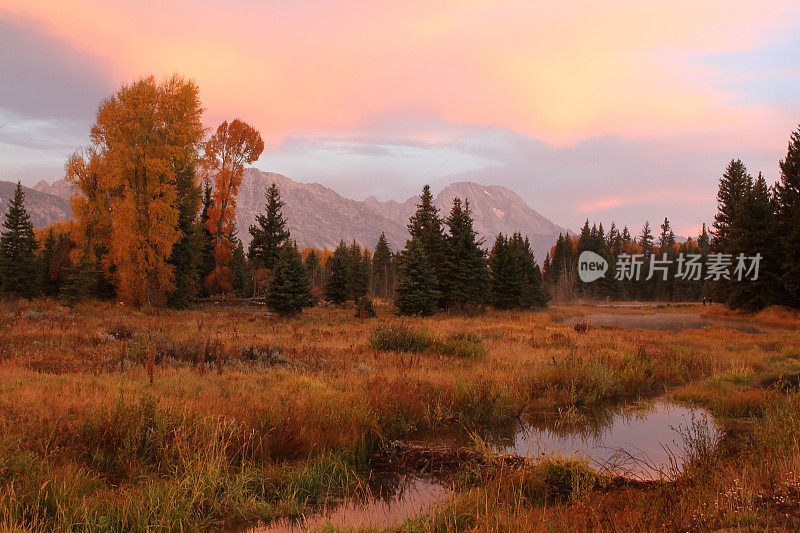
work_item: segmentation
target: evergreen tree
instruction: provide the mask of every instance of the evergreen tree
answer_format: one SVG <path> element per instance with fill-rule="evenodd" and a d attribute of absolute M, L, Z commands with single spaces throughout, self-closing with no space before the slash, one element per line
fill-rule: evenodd
<path fill-rule="evenodd" d="M 523 239 L 520 233 L 515 233 L 509 241 L 509 246 L 511 250 L 512 254 L 520 265 L 522 273 L 522 289 L 520 305 L 527 308 L 533 307 L 544 306 L 549 300 L 549 295 L 543 285 L 541 270 L 537 264 L 527 236 Z"/>
<path fill-rule="evenodd" d="M 638 243 L 642 249 L 643 254 L 647 257 L 653 252 L 654 248 L 654 242 L 652 232 L 650 226 L 649 221 L 646 221 L 638 238 Z"/>
<path fill-rule="evenodd" d="M 173 281 L 174 287 L 168 298 L 169 304 L 175 307 L 184 308 L 190 304 L 192 298 L 196 296 L 199 278 L 198 267 L 200 260 L 200 237 L 197 230 L 197 214 L 201 204 L 200 191 L 197 181 L 194 167 L 190 166 L 176 173 L 176 183 L 178 214 L 178 227 L 180 231 L 180 238 L 173 247 L 169 260 L 173 270 Z"/>
<path fill-rule="evenodd" d="M 741 203 L 741 209 L 733 228 L 735 232 L 730 240 L 730 251 L 734 258 L 731 281 L 726 283 L 728 289 L 725 302 L 733 309 L 743 309 L 749 311 L 757 311 L 778 301 L 779 297 L 780 261 L 780 254 L 773 244 L 777 241 L 775 218 L 776 205 L 771 191 L 760 172 L 758 177 L 746 191 Z M 741 281 L 734 274 L 738 262 L 737 258 L 741 253 L 746 257 L 752 257 L 757 253 L 761 254 L 758 279 L 754 280 L 746 275 Z"/>
<path fill-rule="evenodd" d="M 417 205 L 417 209 L 410 219 L 408 227 L 412 240 L 418 241 L 439 284 L 443 283 L 446 275 L 446 267 L 447 257 L 445 239 L 441 220 L 438 210 L 433 204 L 433 198 L 429 185 L 425 185 L 420 196 L 420 201 Z M 444 296 L 441 285 L 437 285 L 436 289 L 440 297 Z M 440 307 L 444 302 L 440 300 Z"/>
<path fill-rule="evenodd" d="M 789 143 L 786 158 L 780 162 L 781 175 L 778 183 L 775 188 L 778 219 L 778 243 L 781 254 L 781 278 L 783 293 L 783 303 L 796 308 L 800 306 L 800 129 L 792 133 Z"/>
<path fill-rule="evenodd" d="M 371 256 L 368 250 L 363 250 L 354 240 L 347 251 L 347 285 L 348 299 L 356 300 L 361 297 L 367 295 L 369 289 L 371 272 Z"/>
<path fill-rule="evenodd" d="M 395 272 L 392 257 L 392 253 L 384 232 L 382 233 L 377 243 L 372 259 L 372 274 L 373 286 L 372 291 L 373 295 L 388 300 L 392 295 L 394 291 Z"/>
<path fill-rule="evenodd" d="M 666 216 L 663 223 L 661 226 L 661 233 L 659 239 L 659 248 L 661 252 L 664 252 L 675 246 L 676 242 L 676 237 L 672 229 L 669 221 Z"/>
<path fill-rule="evenodd" d="M 491 299 L 494 306 L 501 309 L 507 309 L 520 306 L 522 302 L 523 290 L 523 270 L 513 253 L 508 238 L 499 233 L 489 255 L 489 268 L 491 276 Z"/>
<path fill-rule="evenodd" d="M 207 280 L 214 270 L 216 261 L 214 245 L 214 238 L 208 227 L 209 211 L 213 206 L 213 202 L 212 189 L 210 185 L 205 184 L 199 226 L 196 231 L 199 239 L 199 250 L 200 256 L 198 268 L 199 280 Z M 210 293 L 204 289 L 204 293 L 207 297 Z"/>
<path fill-rule="evenodd" d="M 0 290 L 16 296 L 31 297 L 38 291 L 37 283 L 36 252 L 37 245 L 30 217 L 24 206 L 24 194 L 18 181 L 15 191 L 14 196 L 11 200 L 2 225 L 3 229 L 0 233 Z"/>
<path fill-rule="evenodd" d="M 325 300 L 335 304 L 340 305 L 347 301 L 350 295 L 349 268 L 349 254 L 348 249 L 344 241 L 340 241 L 340 243 L 326 262 L 327 279 L 324 292 Z"/>
<path fill-rule="evenodd" d="M 459 310 L 481 306 L 488 300 L 490 283 L 485 251 L 481 247 L 482 242 L 477 239 L 477 233 L 473 228 L 473 221 L 468 201 L 465 200 L 463 207 L 460 198 L 454 198 L 450 214 L 445 221 L 450 233 L 445 237 L 446 249 L 445 278 L 440 284 L 444 292 L 443 297 L 446 308 Z"/>
<path fill-rule="evenodd" d="M 52 228 L 47 231 L 42 248 L 37 260 L 38 270 L 38 286 L 43 296 L 57 296 L 58 288 L 51 276 L 51 266 L 54 261 L 56 250 L 56 240 Z"/>
<path fill-rule="evenodd" d="M 265 213 L 256 216 L 257 225 L 250 225 L 249 232 L 252 236 L 252 240 L 249 246 L 248 257 L 252 264 L 253 268 L 260 268 L 273 269 L 276 263 L 283 244 L 291 237 L 281 211 L 284 204 L 280 197 L 280 193 L 276 184 L 272 183 L 265 193 L 266 200 Z"/>
<path fill-rule="evenodd" d="M 233 275 L 232 283 L 232 287 L 240 296 L 252 294 L 252 278 L 249 266 L 247 261 L 242 242 L 238 238 L 232 237 L 234 243 L 232 256 L 229 265 L 228 265 Z"/>
<path fill-rule="evenodd" d="M 435 314 L 440 295 L 437 288 L 438 282 L 433 268 L 426 255 L 421 239 L 413 238 L 408 241 L 405 249 L 399 257 L 398 267 L 399 271 L 395 302 L 400 313 L 406 315 L 412 315 L 429 316 Z"/>
<path fill-rule="evenodd" d="M 746 250 L 741 249 L 742 244 L 741 231 L 747 217 L 745 210 L 746 197 L 750 195 L 753 184 L 753 180 L 741 160 L 735 160 L 730 162 L 719 182 L 719 187 L 717 196 L 718 210 L 713 223 L 714 228 L 712 246 L 713 252 L 735 255 Z M 712 292 L 716 301 L 731 304 L 730 300 L 733 281 L 722 279 L 713 282 Z"/>
<path fill-rule="evenodd" d="M 562 301 L 568 301 L 576 298 L 577 278 L 577 260 L 574 241 L 568 236 L 560 234 L 553 249 L 551 261 L 546 270 L 546 274 L 545 281 L 549 288 L 556 298 Z"/>
<path fill-rule="evenodd" d="M 719 182 L 719 187 L 717 195 L 718 209 L 713 225 L 714 249 L 718 251 L 730 250 L 731 242 L 735 235 L 735 226 L 737 219 L 741 216 L 740 209 L 746 192 L 752 185 L 752 177 L 748 174 L 745 166 L 741 160 L 732 160 Z"/>
<path fill-rule="evenodd" d="M 319 254 L 316 250 L 312 249 L 308 251 L 305 259 L 304 264 L 311 279 L 312 287 L 312 291 L 315 291 L 317 299 L 322 293 L 322 289 L 324 281 L 324 275 Z"/>
<path fill-rule="evenodd" d="M 283 316 L 291 316 L 301 312 L 305 308 L 311 306 L 313 302 L 311 291 L 311 282 L 309 274 L 303 263 L 301 256 L 294 243 L 284 242 L 279 254 L 278 259 L 274 265 L 272 275 L 269 281 L 266 301 L 269 308 L 273 311 Z"/>
<path fill-rule="evenodd" d="M 98 281 L 101 277 L 99 265 L 91 258 L 89 252 L 85 250 L 78 259 L 77 263 L 67 268 L 64 282 L 60 288 L 59 293 L 59 298 L 65 301 L 71 306 L 86 298 L 96 295 L 98 291 Z"/>
<path fill-rule="evenodd" d="M 676 243 L 676 238 L 669 221 L 666 216 L 660 227 L 661 231 L 658 241 L 658 255 L 657 259 L 662 260 L 666 254 L 667 260 L 673 261 L 667 265 L 667 273 L 666 280 L 661 272 L 655 272 L 652 281 L 655 287 L 655 295 L 657 300 L 668 301 L 673 299 L 674 287 L 675 268 L 674 263 L 677 250 Z"/>

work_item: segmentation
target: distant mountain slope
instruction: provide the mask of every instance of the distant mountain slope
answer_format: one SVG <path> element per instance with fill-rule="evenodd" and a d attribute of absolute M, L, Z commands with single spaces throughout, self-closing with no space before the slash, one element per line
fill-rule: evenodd
<path fill-rule="evenodd" d="M 475 223 L 475 229 L 484 240 L 485 247 L 489 249 L 498 233 L 510 234 L 517 231 L 529 237 L 537 260 L 540 264 L 556 240 L 559 233 L 567 233 L 566 229 L 556 225 L 531 208 L 524 200 L 511 190 L 501 186 L 485 186 L 470 182 L 457 182 L 449 185 L 434 197 L 434 203 L 439 209 L 442 216 L 447 216 L 452 205 L 453 198 L 457 197 L 469 200 Z M 386 217 L 407 221 L 416 208 L 417 198 L 412 197 L 402 204 L 394 201 L 380 202 L 370 196 L 365 203 Z"/>
<path fill-rule="evenodd" d="M 301 247 L 334 248 L 342 239 L 349 243 L 354 240 L 373 249 L 381 232 L 385 232 L 393 250 L 403 248 L 408 236 L 407 228 L 408 220 L 415 210 L 418 197 L 414 196 L 401 203 L 396 201 L 381 202 L 371 196 L 362 202 L 345 198 L 323 185 L 298 183 L 282 175 L 251 168 L 246 170 L 238 195 L 236 223 L 239 237 L 247 244 L 251 238 L 248 230 L 264 207 L 266 190 L 273 181 L 278 184 L 284 203 L 284 214 L 293 237 Z M 448 214 L 454 197 L 468 198 L 475 221 L 475 229 L 484 240 L 484 246 L 489 249 L 498 233 L 510 234 L 517 231 L 529 237 L 537 260 L 540 264 L 560 233 L 568 231 L 539 214 L 514 192 L 502 186 L 485 186 L 470 182 L 457 182 L 449 185 L 435 196 L 434 202 L 444 217 Z M 36 225 L 68 219 L 71 215 L 68 202 L 70 191 L 67 183 L 63 179 L 50 184 L 44 181 L 37 184 L 28 199 L 28 205 L 40 213 Z M 0 196 L 7 199 L 0 188 Z"/>
<path fill-rule="evenodd" d="M 25 195 L 25 204 L 35 228 L 40 228 L 48 226 L 56 222 L 67 221 L 73 217 L 69 202 L 66 198 L 43 192 L 23 186 L 23 191 Z M 16 183 L 7 181 L 0 181 L 0 215 L 4 215 L 8 208 L 9 201 L 13 197 Z"/>
<path fill-rule="evenodd" d="M 32 188 L 38 191 L 44 193 L 63 198 L 69 200 L 71 193 L 70 187 L 66 180 L 62 178 L 55 181 L 51 184 L 45 180 L 40 181 Z"/>
<path fill-rule="evenodd" d="M 334 248 L 342 239 L 349 243 L 354 240 L 373 249 L 381 233 L 385 232 L 394 248 L 405 245 L 407 230 L 404 223 L 386 218 L 362 202 L 345 198 L 330 189 L 319 184 L 304 184 L 295 182 L 279 174 L 269 173 L 251 168 L 245 172 L 237 200 L 237 213 L 236 220 L 240 238 L 246 243 L 250 242 L 249 226 L 255 223 L 255 216 L 264 211 L 265 191 L 273 181 L 278 185 L 285 205 L 283 211 L 291 234 L 301 247 Z"/>

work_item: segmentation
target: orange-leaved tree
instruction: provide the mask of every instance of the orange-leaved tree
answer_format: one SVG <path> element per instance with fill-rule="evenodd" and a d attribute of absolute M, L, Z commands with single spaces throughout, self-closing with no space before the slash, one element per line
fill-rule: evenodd
<path fill-rule="evenodd" d="M 114 276 L 118 295 L 124 300 L 134 304 L 162 305 L 172 288 L 173 272 L 169 260 L 174 245 L 182 237 L 178 224 L 176 174 L 194 163 L 205 134 L 201 121 L 202 112 L 197 85 L 176 75 L 159 83 L 152 75 L 122 87 L 116 94 L 100 104 L 90 135 L 92 146 L 83 154 L 76 154 L 67 162 L 67 177 L 73 185 L 73 201 L 77 223 L 76 240 L 82 248 L 77 253 L 101 249 L 107 254 L 104 264 Z"/>
<path fill-rule="evenodd" d="M 213 202 L 208 211 L 206 226 L 214 241 L 215 251 L 215 268 L 205 282 L 207 291 L 213 293 L 223 292 L 232 290 L 233 273 L 228 266 L 232 258 L 235 235 L 236 198 L 244 171 L 244 166 L 257 160 L 263 151 L 264 143 L 258 131 L 243 121 L 235 118 L 230 124 L 226 121 L 221 124 L 205 145 L 205 156 L 203 162 L 207 180 L 213 183 Z"/>

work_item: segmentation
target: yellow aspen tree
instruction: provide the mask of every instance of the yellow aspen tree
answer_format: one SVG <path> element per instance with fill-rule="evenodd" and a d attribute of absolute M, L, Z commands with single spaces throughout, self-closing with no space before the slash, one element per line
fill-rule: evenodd
<path fill-rule="evenodd" d="M 228 266 L 232 258 L 235 228 L 236 198 L 246 164 L 250 164 L 259 158 L 264 148 L 264 143 L 258 131 L 240 119 L 235 119 L 230 124 L 226 121 L 221 124 L 205 145 L 205 156 L 203 162 L 207 180 L 213 183 L 213 205 L 209 208 L 206 226 L 214 239 L 215 253 L 215 268 L 206 281 L 206 287 L 209 292 L 223 292 L 232 290 L 233 273 Z"/>
<path fill-rule="evenodd" d="M 101 103 L 89 135 L 92 143 L 89 157 L 74 156 L 67 164 L 67 173 L 72 183 L 79 227 L 89 243 L 96 227 L 106 230 L 109 261 L 113 267 L 119 297 L 133 304 L 161 305 L 172 288 L 172 267 L 168 262 L 173 246 L 181 236 L 178 221 L 176 182 L 177 172 L 195 161 L 205 133 L 201 122 L 202 110 L 196 83 L 174 76 L 160 83 L 153 77 L 146 77 L 123 87 L 113 96 Z"/>

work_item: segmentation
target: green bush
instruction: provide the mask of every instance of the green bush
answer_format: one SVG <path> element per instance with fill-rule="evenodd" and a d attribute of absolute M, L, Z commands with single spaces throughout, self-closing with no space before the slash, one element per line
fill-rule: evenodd
<path fill-rule="evenodd" d="M 362 296 L 356 300 L 356 309 L 355 318 L 373 318 L 378 315 L 375 310 L 371 299 L 366 296 Z"/>
<path fill-rule="evenodd" d="M 424 351 L 431 346 L 433 342 L 430 336 L 425 332 L 417 332 L 403 325 L 390 325 L 377 327 L 370 335 L 370 346 L 374 349 L 387 351 L 410 352 L 416 353 Z"/>
<path fill-rule="evenodd" d="M 480 337 L 470 333 L 459 332 L 436 340 L 435 344 L 435 348 L 438 353 L 447 356 L 453 356 L 461 358 L 480 358 L 486 355 L 487 351 L 483 345 Z"/>

